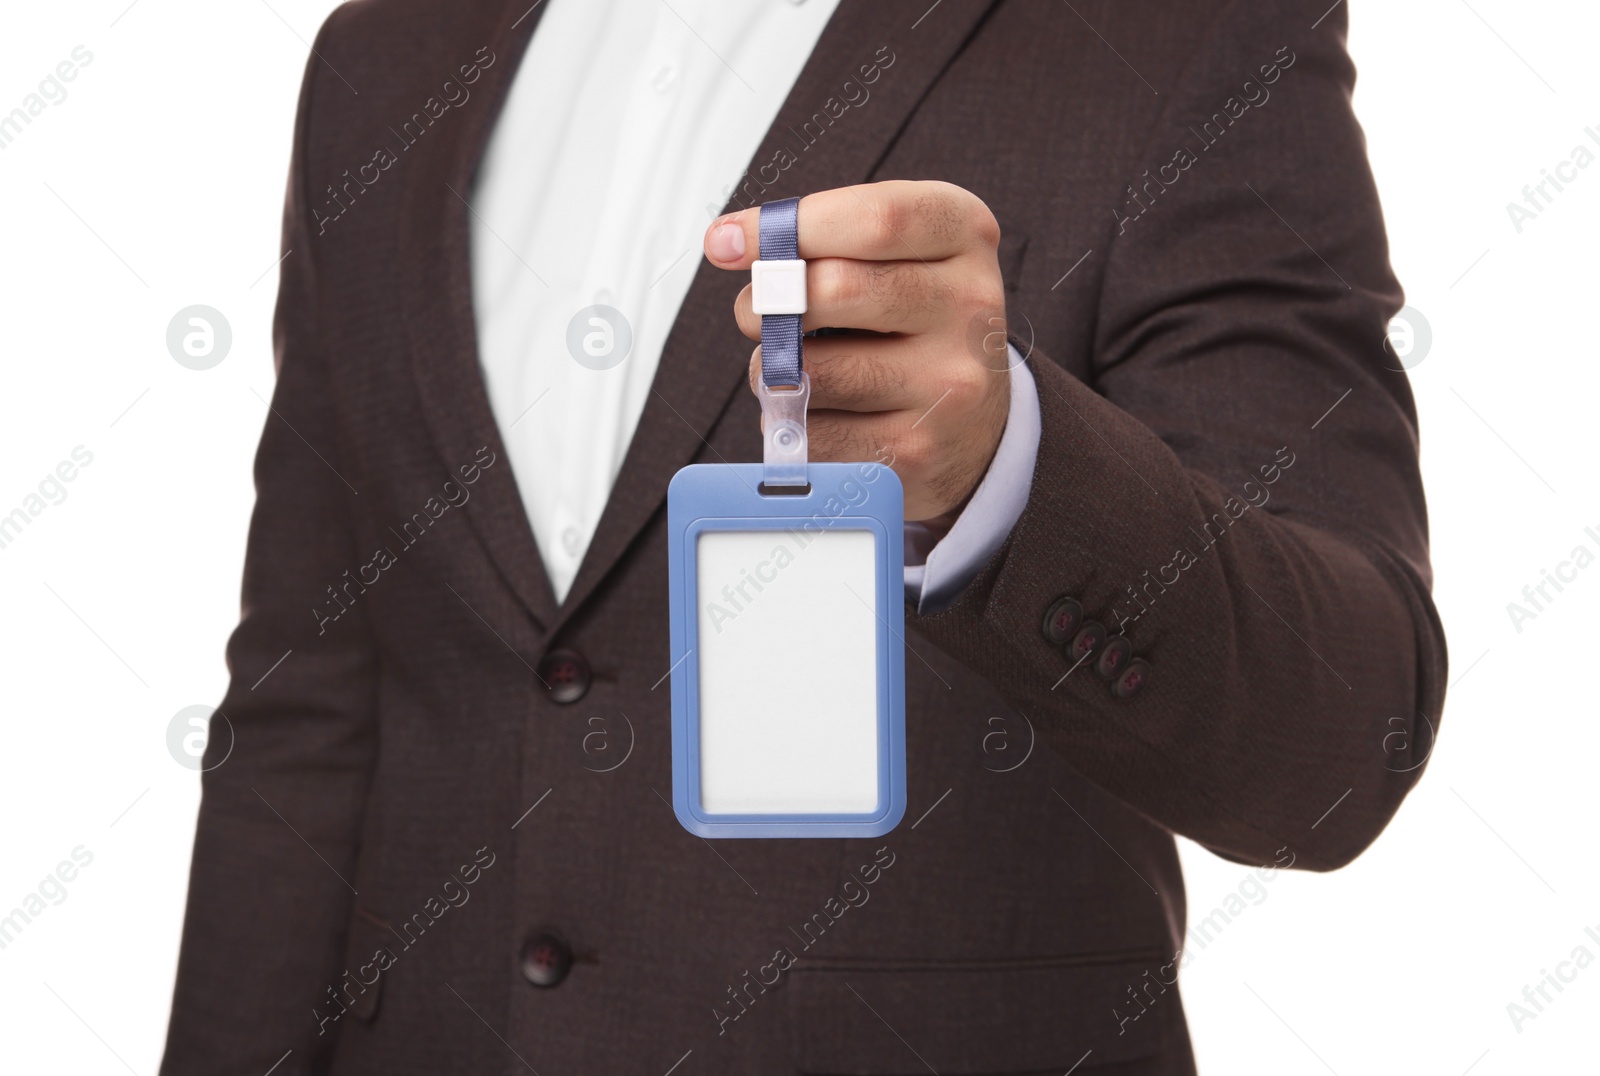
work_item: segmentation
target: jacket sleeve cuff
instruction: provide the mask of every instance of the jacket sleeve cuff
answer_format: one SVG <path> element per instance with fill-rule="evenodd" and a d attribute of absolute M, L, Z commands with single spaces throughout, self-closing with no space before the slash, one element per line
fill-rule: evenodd
<path fill-rule="evenodd" d="M 986 474 L 950 530 L 938 540 L 923 523 L 907 523 L 904 543 L 906 556 L 905 578 L 906 596 L 920 614 L 937 613 L 950 605 L 1004 543 L 1027 504 L 1039 445 L 1041 424 L 1037 387 L 1033 376 L 1014 346 L 1008 345 L 1010 372 L 1010 405 L 1004 433 Z"/>

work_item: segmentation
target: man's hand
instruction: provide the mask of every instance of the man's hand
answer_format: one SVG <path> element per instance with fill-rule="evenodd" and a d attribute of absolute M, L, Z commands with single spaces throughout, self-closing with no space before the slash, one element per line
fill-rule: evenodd
<path fill-rule="evenodd" d="M 1002 436 L 1009 407 L 1009 374 L 1005 336 L 1003 286 L 996 253 L 1000 232 L 994 216 L 980 199 L 962 188 L 943 182 L 891 181 L 824 191 L 799 202 L 799 256 L 807 261 L 808 308 L 802 329 L 850 330 L 806 339 L 803 358 L 812 383 L 808 430 L 811 459 L 821 461 L 880 461 L 891 464 L 905 487 L 905 517 L 947 529 L 986 472 Z M 758 208 L 721 217 L 706 231 L 706 256 L 721 269 L 748 269 L 759 250 Z M 747 284 L 734 304 L 738 324 L 747 337 L 760 341 L 760 318 L 752 312 L 751 289 Z M 760 347 L 749 362 L 752 391 L 760 378 Z"/>

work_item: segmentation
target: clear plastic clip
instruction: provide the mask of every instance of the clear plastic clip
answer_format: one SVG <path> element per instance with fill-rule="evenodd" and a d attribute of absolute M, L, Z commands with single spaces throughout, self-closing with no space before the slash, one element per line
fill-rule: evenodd
<path fill-rule="evenodd" d="M 808 447 L 807 430 L 807 411 L 811 389 L 808 373 L 801 371 L 799 386 L 774 389 L 758 380 L 756 393 L 761 405 L 764 452 L 764 472 L 763 485 L 773 487 L 804 487 L 808 485 L 807 472 Z"/>

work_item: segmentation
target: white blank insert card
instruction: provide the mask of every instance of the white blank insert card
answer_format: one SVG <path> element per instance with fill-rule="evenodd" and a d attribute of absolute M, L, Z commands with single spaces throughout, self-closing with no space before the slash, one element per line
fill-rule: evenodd
<path fill-rule="evenodd" d="M 704 837 L 833 837 L 882 835 L 903 816 L 905 795 L 902 491 L 894 471 L 877 463 L 808 465 L 808 485 L 775 494 L 763 485 L 761 464 L 698 465 L 685 468 L 673 479 L 668 498 L 674 810 L 685 829 Z"/>
<path fill-rule="evenodd" d="M 863 814 L 878 803 L 875 535 L 871 530 L 835 530 L 812 535 L 799 531 L 705 531 L 698 536 L 698 583 L 701 805 L 715 814 Z"/>

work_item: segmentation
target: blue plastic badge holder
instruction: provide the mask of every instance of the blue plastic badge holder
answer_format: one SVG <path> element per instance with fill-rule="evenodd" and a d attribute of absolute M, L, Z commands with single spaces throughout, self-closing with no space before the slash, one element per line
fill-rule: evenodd
<path fill-rule="evenodd" d="M 903 816 L 905 803 L 903 508 L 900 481 L 882 464 L 809 464 L 809 493 L 762 495 L 762 464 L 696 465 L 679 470 L 668 490 L 670 572 L 673 804 L 685 829 L 704 837 L 871 837 L 890 832 Z"/>
<path fill-rule="evenodd" d="M 804 264 L 798 260 L 795 198 L 761 207 L 762 268 L 753 268 L 756 312 L 763 318 L 763 376 L 756 392 L 762 404 L 764 463 L 693 465 L 678 471 L 668 490 L 673 800 L 675 814 L 687 831 L 708 838 L 874 837 L 891 831 L 904 816 L 905 802 L 903 489 L 894 471 L 881 463 L 807 463 L 806 421 L 809 378 L 800 367 L 801 317 L 805 309 Z"/>

